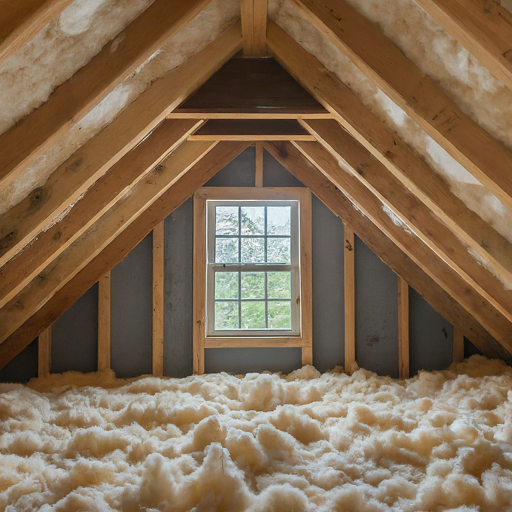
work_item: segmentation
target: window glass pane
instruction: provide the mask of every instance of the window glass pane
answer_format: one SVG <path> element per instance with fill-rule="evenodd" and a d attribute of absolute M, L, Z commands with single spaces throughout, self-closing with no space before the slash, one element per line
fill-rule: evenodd
<path fill-rule="evenodd" d="M 262 272 L 242 272 L 241 277 L 241 299 L 265 299 L 265 274 Z"/>
<path fill-rule="evenodd" d="M 264 235 L 265 223 L 265 207 L 241 207 L 241 233 L 244 235 Z"/>
<path fill-rule="evenodd" d="M 236 235 L 239 233 L 238 218 L 238 207 L 222 206 L 216 206 L 216 235 Z"/>
<path fill-rule="evenodd" d="M 239 276 L 238 272 L 217 272 L 215 275 L 215 299 L 238 299 L 238 282 Z"/>
<path fill-rule="evenodd" d="M 267 235 L 291 235 L 291 206 L 282 206 L 280 207 L 267 207 Z"/>
<path fill-rule="evenodd" d="M 268 327 L 275 329 L 291 329 L 291 301 L 268 301 Z"/>
<path fill-rule="evenodd" d="M 291 263 L 290 242 L 290 238 L 267 238 L 267 263 L 280 263 L 289 264 Z"/>
<path fill-rule="evenodd" d="M 216 238 L 215 263 L 238 263 L 238 239 L 228 238 L 230 239 L 222 238 Z"/>
<path fill-rule="evenodd" d="M 267 277 L 268 283 L 268 298 L 273 299 L 286 299 L 291 298 L 291 272 L 269 272 Z"/>
<path fill-rule="evenodd" d="M 241 252 L 241 259 L 242 263 L 264 263 L 265 259 L 264 247 L 265 239 L 263 238 L 242 238 L 241 243 L 242 243 Z"/>
<path fill-rule="evenodd" d="M 228 302 L 223 302 L 215 301 L 215 329 L 220 330 L 238 329 L 238 301 Z"/>
<path fill-rule="evenodd" d="M 241 307 L 241 323 L 242 329 L 265 329 L 265 302 L 256 301 L 254 302 L 242 302 Z"/>

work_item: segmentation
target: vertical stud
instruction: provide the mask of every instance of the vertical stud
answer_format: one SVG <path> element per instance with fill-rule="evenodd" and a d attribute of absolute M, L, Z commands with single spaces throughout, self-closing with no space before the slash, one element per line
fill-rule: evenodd
<path fill-rule="evenodd" d="M 453 326 L 453 362 L 456 363 L 460 362 L 464 360 L 464 335 L 462 329 L 457 326 Z"/>
<path fill-rule="evenodd" d="M 254 0 L 240 0 L 241 14 L 241 23 L 243 42 L 243 51 L 245 55 L 253 55 L 253 44 L 254 8 Z"/>
<path fill-rule="evenodd" d="M 256 153 L 255 177 L 255 187 L 259 188 L 263 187 L 263 147 L 262 143 L 257 142 L 255 147 Z"/>
<path fill-rule="evenodd" d="M 163 376 L 164 326 L 164 223 L 162 220 L 153 230 L 153 306 L 152 329 L 152 365 L 153 375 L 158 376 Z"/>
<path fill-rule="evenodd" d="M 267 50 L 266 45 L 267 14 L 268 7 L 267 0 L 254 0 L 253 15 L 254 24 L 253 35 L 253 53 L 257 55 L 265 55 Z"/>
<path fill-rule="evenodd" d="M 111 365 L 111 279 L 111 273 L 110 271 L 99 280 L 98 287 L 98 371 L 110 369 Z"/>
<path fill-rule="evenodd" d="M 38 342 L 38 378 L 46 377 L 50 374 L 51 370 L 51 325 L 39 335 Z"/>
<path fill-rule="evenodd" d="M 399 349 L 399 379 L 405 379 L 409 378 L 409 287 L 407 282 L 398 275 L 398 327 Z"/>
<path fill-rule="evenodd" d="M 352 373 L 355 363 L 355 277 L 355 257 L 354 242 L 355 238 L 353 230 L 344 222 L 344 236 L 345 240 L 344 255 L 344 288 L 345 310 L 345 369 L 346 373 Z"/>

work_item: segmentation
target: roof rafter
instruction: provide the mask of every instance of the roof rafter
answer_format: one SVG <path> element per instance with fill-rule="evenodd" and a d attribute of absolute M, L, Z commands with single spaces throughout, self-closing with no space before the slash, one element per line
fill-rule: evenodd
<path fill-rule="evenodd" d="M 367 217 L 360 212 L 353 204 L 327 177 L 302 155 L 298 149 L 288 142 L 264 143 L 265 148 L 291 173 L 313 192 L 320 200 L 354 229 L 357 234 L 382 260 L 388 266 L 411 285 L 429 304 L 454 325 L 462 326 L 465 335 L 479 348 L 490 357 L 499 357 L 511 363 L 512 355 L 491 335 L 481 325 L 466 309 L 461 306 L 416 263 L 408 256 Z"/>
<path fill-rule="evenodd" d="M 65 9 L 74 0 L 0 0 L 0 11 L 2 14 L 0 18 L 0 64 L 12 55 L 27 43 L 41 30 Z"/>
<path fill-rule="evenodd" d="M 337 121 L 399 180 L 439 217 L 462 240 L 500 274 L 512 281 L 512 244 L 472 211 L 456 196 L 452 193 L 444 180 L 435 172 L 406 144 L 362 104 L 359 100 L 343 83 L 274 23 L 269 22 L 267 34 L 269 48 L 282 65 L 323 105 L 330 110 Z M 302 122 L 311 129 L 314 123 Z M 315 121 L 315 127 L 321 126 Z"/>
<path fill-rule="evenodd" d="M 67 132 L 118 85 L 201 11 L 212 0 L 180 0 L 170 3 L 166 0 L 157 0 L 99 52 L 90 62 L 75 73 L 72 78 L 58 87 L 45 103 L 28 116 L 20 121 L 0 137 L 0 145 L 3 149 L 0 153 L 0 190 L 2 190 L 26 169 L 39 156 Z"/>
<path fill-rule="evenodd" d="M 220 170 L 242 152 L 249 144 L 244 142 L 222 142 L 217 145 L 201 160 L 197 163 L 112 241 L 91 261 L 32 316 L 28 319 L 4 342 L 0 344 L 0 369 L 34 340 L 46 327 L 50 325 L 95 283 L 125 257 L 157 224 L 161 222 Z"/>
<path fill-rule="evenodd" d="M 415 0 L 419 5 L 450 34 L 471 53 L 497 78 L 512 90 L 512 14 L 494 0 Z"/>
<path fill-rule="evenodd" d="M 142 142 L 125 156 L 97 181 L 61 220 L 40 234 L 27 246 L 0 268 L 0 309 L 11 299 L 42 270 L 67 248 L 119 199 L 131 189 L 164 158 L 176 148 L 201 123 L 194 121 L 179 121 L 165 120 Z"/>
<path fill-rule="evenodd" d="M 109 209 L 57 258 L 42 271 L 0 310 L 0 344 L 13 333 L 95 257 L 132 222 L 208 152 L 215 146 L 216 142 L 185 142 L 142 179 Z"/>
<path fill-rule="evenodd" d="M 63 213 L 69 207 L 99 178 L 114 164 L 146 136 L 175 108 L 189 95 L 214 73 L 218 68 L 240 49 L 242 42 L 240 24 L 235 23 L 216 39 L 193 57 L 177 68 L 170 71 L 161 79 L 155 82 L 102 131 L 82 146 L 66 161 L 55 170 L 46 183 L 0 217 L 0 266 L 7 261 L 56 217 Z"/>
<path fill-rule="evenodd" d="M 495 139 L 460 109 L 441 89 L 433 80 L 426 75 L 393 43 L 370 21 L 358 13 L 343 0 L 289 0 L 304 16 L 415 121 L 442 147 L 471 173 L 508 207 L 512 209 L 512 152 L 502 143 Z"/>

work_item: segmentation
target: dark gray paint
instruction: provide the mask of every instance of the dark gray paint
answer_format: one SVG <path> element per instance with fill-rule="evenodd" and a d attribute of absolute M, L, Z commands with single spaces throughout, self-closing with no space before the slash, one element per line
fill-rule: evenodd
<path fill-rule="evenodd" d="M 111 366 L 118 377 L 126 378 L 152 373 L 152 235 L 148 235 L 128 256 L 112 270 L 111 337 Z"/>
<path fill-rule="evenodd" d="M 112 367 L 120 378 L 151 373 L 152 259 L 152 239 L 151 234 L 112 271 Z M 322 371 L 344 363 L 343 232 L 342 222 L 317 199 L 313 197 L 313 301 L 314 363 Z M 397 276 L 367 247 L 356 238 L 356 353 L 359 366 L 396 377 L 398 373 L 397 310 Z M 192 373 L 192 311 L 193 203 L 191 198 L 165 220 L 165 263 L 164 374 L 182 378 Z M 94 370 L 92 361 L 96 359 L 97 321 L 91 314 L 97 303 L 97 288 L 90 291 L 55 324 L 52 366 L 60 371 L 84 366 L 84 370 Z M 450 324 L 444 320 L 415 292 L 411 292 L 410 345 L 412 374 L 421 368 L 432 369 L 446 368 L 451 361 L 452 331 Z M 265 370 L 288 372 L 301 366 L 300 349 L 210 349 L 206 351 L 205 364 L 207 372 L 225 371 L 237 374 Z M 209 181 L 208 186 L 254 186 L 254 147 L 250 147 Z M 0 381 L 24 382 L 37 374 L 37 343 L 33 343 L 0 372 Z M 303 186 L 265 151 L 264 156 L 264 186 Z M 475 351 L 474 347 L 468 341 L 465 348 L 467 357 Z M 81 354 L 77 362 L 77 349 Z"/>
<path fill-rule="evenodd" d="M 61 373 L 65 371 L 78 371 L 86 373 L 96 371 L 97 367 L 98 315 L 98 284 L 92 287 L 55 322 L 52 327 L 52 343 L 51 348 L 52 352 L 51 371 L 55 373 Z"/>

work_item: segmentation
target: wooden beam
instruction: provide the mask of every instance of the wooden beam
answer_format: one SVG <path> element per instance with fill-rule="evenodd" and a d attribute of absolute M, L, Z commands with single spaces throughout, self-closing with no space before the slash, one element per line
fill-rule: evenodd
<path fill-rule="evenodd" d="M 20 219 L 26 217 L 32 218 L 47 202 L 51 203 L 51 213 L 31 225 L 31 231 L 23 233 L 22 240 L 30 240 L 39 230 L 61 214 L 77 201 L 80 196 L 114 164 L 156 128 L 175 107 L 200 85 L 241 47 L 241 36 L 239 23 L 235 23 L 213 42 L 193 57 L 155 82 L 111 123 L 103 130 L 80 148 L 52 174 L 44 186 L 33 191 L 28 198 L 7 212 L 0 218 L 0 265 L 12 256 L 19 246 L 14 247 L 14 237 L 20 244 L 20 236 L 13 227 L 17 227 Z"/>
<path fill-rule="evenodd" d="M 133 187 L 164 158 L 176 148 L 200 123 L 193 121 L 177 121 L 165 120 L 152 134 L 124 157 L 96 182 L 59 222 L 39 234 L 31 243 L 0 267 L 0 308 L 4 305 L 46 266 L 56 258 L 80 236 L 129 190 Z M 32 211 L 32 215 L 12 218 L 16 208 L 2 219 L 5 223 L 7 218 L 12 220 L 13 237 L 10 242 L 24 241 L 34 232 L 33 225 L 41 227 L 48 219 L 56 204 L 63 200 L 58 191 L 65 183 L 57 180 L 48 185 L 48 200 L 39 210 Z"/>
<path fill-rule="evenodd" d="M 241 14 L 241 21 L 243 41 L 243 51 L 245 55 L 253 55 L 253 41 L 254 33 L 253 29 L 254 25 L 254 0 L 240 0 Z"/>
<path fill-rule="evenodd" d="M 51 326 L 49 326 L 39 335 L 38 344 L 38 377 L 43 378 L 49 376 L 51 372 Z"/>
<path fill-rule="evenodd" d="M 315 137 L 309 133 L 307 129 L 296 120 L 287 119 L 275 120 L 253 120 L 231 119 L 229 120 L 210 120 L 190 136 L 188 140 L 233 140 L 237 141 L 282 140 L 315 141 Z"/>
<path fill-rule="evenodd" d="M 495 0 L 415 0 L 423 9 L 472 54 L 497 78 L 512 90 L 512 14 Z"/>
<path fill-rule="evenodd" d="M 297 150 L 291 143 L 264 143 L 265 148 L 290 172 L 306 186 L 337 215 L 350 225 L 367 246 L 372 250 L 396 273 L 408 282 L 432 307 L 453 324 L 464 326 L 465 335 L 473 340 L 476 346 L 490 357 L 497 357 L 512 362 L 512 354 L 485 329 L 480 322 L 476 319 L 430 276 L 425 272 L 424 268 L 408 256 L 365 215 L 356 207 L 347 196 L 343 193 Z M 443 265 L 439 270 L 441 274 L 451 271 Z"/>
<path fill-rule="evenodd" d="M 209 110 L 203 110 L 195 112 L 172 111 L 166 118 L 173 119 L 224 120 L 290 120 L 313 119 L 332 119 L 333 115 L 328 112 L 311 113 L 298 109 L 291 109 L 274 112 L 270 110 L 257 112 L 249 112 L 234 108 L 232 112 L 213 112 Z"/>
<path fill-rule="evenodd" d="M 163 376 L 164 350 L 164 220 L 153 228 L 153 300 L 152 333 L 152 367 L 153 375 L 158 376 Z"/>
<path fill-rule="evenodd" d="M 383 123 L 370 112 L 343 83 L 274 23 L 269 22 L 267 34 L 269 47 L 283 65 L 322 105 L 331 110 L 337 121 L 398 179 L 423 202 L 459 237 L 474 251 L 506 278 L 512 281 L 512 244 L 472 211 L 456 196 L 452 193 L 444 180 L 435 172 Z M 321 124 L 308 122 L 309 129 L 319 136 Z"/>
<path fill-rule="evenodd" d="M 512 209 L 512 152 L 505 145 L 494 138 L 463 112 L 435 82 L 421 71 L 414 63 L 371 22 L 357 12 L 344 0 L 290 0 L 303 16 L 309 21 L 341 51 L 388 96 L 416 122 L 442 147 L 507 206 Z"/>
<path fill-rule="evenodd" d="M 263 153 L 263 148 L 262 143 L 258 142 L 255 149 L 255 187 L 259 188 L 263 187 L 264 177 L 264 169 L 263 162 L 264 164 Z"/>
<path fill-rule="evenodd" d="M 93 259 L 134 220 L 163 194 L 184 174 L 216 145 L 211 142 L 185 142 L 180 146 L 140 181 L 124 196 L 102 216 L 57 258 L 40 273 L 0 310 L 0 343 L 4 340 L 26 321 L 83 268 Z"/>
<path fill-rule="evenodd" d="M 0 18 L 0 64 L 16 52 L 27 43 L 41 30 L 63 11 L 74 0 L 0 0 L 0 11 L 2 14 Z"/>
<path fill-rule="evenodd" d="M 48 326 L 73 304 L 77 300 L 96 282 L 126 256 L 158 223 L 162 221 L 193 194 L 200 187 L 237 156 L 247 147 L 248 143 L 220 143 L 145 211 L 82 270 L 70 281 L 63 287 L 13 334 L 4 343 L 0 344 L 0 369 L 27 346 Z"/>
<path fill-rule="evenodd" d="M 404 279 L 398 276 L 398 334 L 399 356 L 399 379 L 405 379 L 409 378 L 409 285 Z"/>
<path fill-rule="evenodd" d="M 253 29 L 253 51 L 255 55 L 265 55 L 267 51 L 266 46 L 266 36 L 267 18 L 268 4 L 267 0 L 254 0 Z"/>
<path fill-rule="evenodd" d="M 56 89 L 44 104 L 5 133 L 0 136 L 0 147 L 4 148 L 0 154 L 0 190 L 5 188 L 59 138 L 66 133 L 81 119 L 168 40 L 200 12 L 212 0 L 179 0 L 170 6 L 168 0 L 156 0 L 117 37 L 110 42 L 85 66 L 81 69 L 69 80 Z"/>
<path fill-rule="evenodd" d="M 98 371 L 106 370 L 111 368 L 111 272 L 109 271 L 99 280 L 98 293 Z"/>
<path fill-rule="evenodd" d="M 428 207 L 415 196 L 392 174 L 360 144 L 335 121 L 321 122 L 319 126 L 313 121 L 314 133 L 339 163 L 378 198 L 390 214 L 395 216 L 398 221 L 416 235 L 433 251 L 456 271 L 468 285 L 475 289 L 510 321 L 512 321 L 512 291 L 506 290 L 501 281 L 493 273 L 470 254 L 466 244 L 453 234 L 446 224 L 436 217 Z M 296 142 L 300 150 L 316 154 L 321 160 L 325 152 L 319 149 L 318 143 Z"/>
<path fill-rule="evenodd" d="M 464 361 L 464 334 L 462 329 L 455 324 L 453 327 L 453 357 L 452 362 L 457 363 Z"/>
<path fill-rule="evenodd" d="M 341 189 L 358 208 L 401 249 L 423 269 L 473 316 L 508 350 L 512 352 L 512 323 L 503 314 L 487 301 L 473 288 L 449 265 L 418 237 L 391 211 L 383 203 L 373 192 L 369 190 L 356 178 L 341 168 L 337 160 L 318 143 L 293 143 L 334 185 Z"/>
<path fill-rule="evenodd" d="M 355 338 L 355 240 L 354 231 L 344 221 L 344 307 L 345 329 L 345 373 L 350 374 L 354 371 L 356 359 Z"/>

